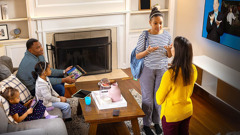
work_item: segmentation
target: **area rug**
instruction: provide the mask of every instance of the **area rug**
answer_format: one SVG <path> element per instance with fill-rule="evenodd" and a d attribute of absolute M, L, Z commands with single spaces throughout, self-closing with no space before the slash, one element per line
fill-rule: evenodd
<path fill-rule="evenodd" d="M 73 120 L 69 122 L 65 122 L 67 128 L 68 134 L 69 135 L 86 135 L 88 134 L 89 124 L 84 122 L 84 119 L 82 115 L 77 115 L 77 112 L 78 98 L 70 98 L 70 103 L 72 111 L 72 118 Z M 142 98 L 142 97 L 135 89 L 131 89 L 129 90 L 139 105 L 141 106 Z M 130 121 L 125 121 L 125 123 L 129 130 L 131 135 L 133 135 L 133 133 L 131 123 Z M 141 135 L 146 135 L 143 132 L 141 127 L 142 123 L 142 118 L 139 118 L 138 121 L 139 122 Z"/>

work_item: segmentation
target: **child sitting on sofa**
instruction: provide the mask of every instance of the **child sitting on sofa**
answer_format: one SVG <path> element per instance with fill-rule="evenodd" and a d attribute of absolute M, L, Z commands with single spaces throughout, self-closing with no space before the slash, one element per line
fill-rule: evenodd
<path fill-rule="evenodd" d="M 47 62 L 38 62 L 35 66 L 35 71 L 32 72 L 33 77 L 36 81 L 35 90 L 35 94 L 39 99 L 43 100 L 43 105 L 45 105 L 47 107 L 53 106 L 54 107 L 61 109 L 61 110 L 63 114 L 63 118 L 66 120 L 64 121 L 68 121 L 72 120 L 71 117 L 71 108 L 69 104 L 67 101 L 66 97 L 61 96 L 53 89 L 48 77 L 49 76 L 51 75 L 51 71 L 50 66 Z"/>
<path fill-rule="evenodd" d="M 59 116 L 53 115 L 49 115 L 47 111 L 46 112 L 46 107 L 43 105 L 41 100 L 39 100 L 39 101 L 33 109 L 31 106 L 36 103 L 34 102 L 31 100 L 30 100 L 24 104 L 20 100 L 20 94 L 18 90 L 14 88 L 10 87 L 7 87 L 3 93 L 0 94 L 9 102 L 10 106 L 10 113 L 9 113 L 13 118 L 16 122 L 27 121 L 33 120 L 40 119 L 44 116 L 47 119 L 57 118 Z"/>

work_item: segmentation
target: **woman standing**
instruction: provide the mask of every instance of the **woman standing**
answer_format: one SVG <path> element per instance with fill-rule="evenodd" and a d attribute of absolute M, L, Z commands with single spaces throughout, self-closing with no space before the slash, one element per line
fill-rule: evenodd
<path fill-rule="evenodd" d="M 162 78 L 162 81 L 156 95 L 157 103 L 162 106 L 161 115 L 162 124 L 164 135 L 176 135 L 180 134 L 184 135 L 188 135 L 189 125 L 190 119 L 193 113 L 193 107 L 191 97 L 193 90 L 194 84 L 197 78 L 197 72 L 196 68 L 192 63 L 193 52 L 192 51 L 192 45 L 186 38 L 182 37 L 175 37 L 174 44 L 171 50 L 172 54 L 174 58 L 172 62 L 172 66 L 165 72 Z"/>
<path fill-rule="evenodd" d="M 155 129 L 157 134 L 161 134 L 162 131 L 159 125 L 160 121 L 160 112 L 161 108 L 156 102 L 155 96 L 156 92 L 159 87 L 161 80 L 162 76 L 167 69 L 168 61 L 168 57 L 171 57 L 171 37 L 168 32 L 163 30 L 163 16 L 159 10 L 155 6 L 152 10 L 149 17 L 149 23 L 151 28 L 148 32 L 148 38 L 149 45 L 150 46 L 146 47 L 145 42 L 146 32 L 144 31 L 140 36 L 138 40 L 136 51 L 136 58 L 139 59 L 144 58 L 144 67 L 141 74 L 140 78 L 140 82 L 142 95 L 142 108 L 146 116 L 143 118 L 144 130 L 147 135 L 152 135 L 154 134 L 150 128 L 153 121 Z"/>

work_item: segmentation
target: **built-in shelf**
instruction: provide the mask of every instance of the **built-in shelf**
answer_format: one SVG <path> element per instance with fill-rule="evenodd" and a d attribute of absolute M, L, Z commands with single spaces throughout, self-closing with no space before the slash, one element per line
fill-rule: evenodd
<path fill-rule="evenodd" d="M 225 66 L 225 65 L 214 60 L 206 56 L 194 56 L 193 61 L 194 64 L 203 70 L 214 76 L 219 79 L 220 79 L 233 87 L 234 87 L 240 90 L 240 72 L 237 71 L 229 67 Z"/>
<path fill-rule="evenodd" d="M 133 33 L 141 32 L 147 30 L 149 29 L 147 29 L 135 29 L 131 30 L 128 32 Z M 169 27 L 163 27 L 164 30 L 169 30 Z"/>
<path fill-rule="evenodd" d="M 4 20 L 0 20 L 0 23 L 6 23 L 4 22 L 8 23 L 6 22 L 12 22 L 23 21 L 27 21 L 29 19 L 27 18 L 18 18 L 14 19 L 10 19 Z"/>
<path fill-rule="evenodd" d="M 147 14 L 151 13 L 151 10 L 142 10 L 140 11 L 132 11 L 129 13 L 134 14 Z M 170 10 L 168 9 L 161 9 L 160 12 L 168 12 Z"/>
<path fill-rule="evenodd" d="M 23 42 L 25 42 L 29 39 L 27 38 L 20 38 L 18 39 L 14 39 L 6 40 L 2 40 L 1 39 L 0 44 L 7 44 L 5 45 L 9 44 Z"/>

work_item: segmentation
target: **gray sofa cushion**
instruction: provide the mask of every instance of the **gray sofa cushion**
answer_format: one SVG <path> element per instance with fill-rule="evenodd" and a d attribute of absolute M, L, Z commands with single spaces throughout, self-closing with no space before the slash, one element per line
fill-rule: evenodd
<path fill-rule="evenodd" d="M 61 118 L 56 118 L 54 119 L 43 119 L 28 121 L 23 122 L 16 124 L 9 124 L 8 128 L 8 132 L 23 131 L 21 130 L 31 129 L 35 129 L 37 128 L 44 129 L 48 135 L 67 135 L 67 132 L 65 124 Z"/>
<path fill-rule="evenodd" d="M 29 130 L 20 131 L 16 132 L 12 132 L 1 134 L 2 135 L 46 135 L 48 134 L 44 131 L 46 130 L 40 129 L 31 129 Z"/>
<path fill-rule="evenodd" d="M 0 81 L 1 81 L 7 78 L 11 75 L 11 72 L 9 68 L 5 65 L 0 63 Z"/>
<path fill-rule="evenodd" d="M 0 105 L 0 122 L 1 120 L 0 125 L 0 134 L 3 133 L 7 132 L 8 124 L 8 118 L 7 118 L 5 113 L 2 107 Z"/>
<path fill-rule="evenodd" d="M 2 64 L 6 66 L 7 68 L 8 66 L 8 68 L 12 74 L 13 72 L 13 66 L 11 58 L 7 56 L 1 56 L 0 59 L 0 66 Z"/>

